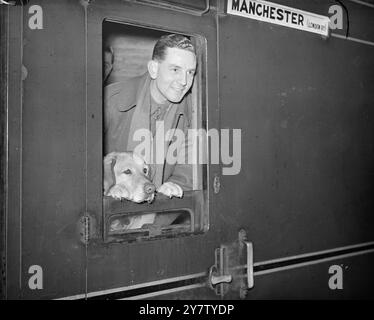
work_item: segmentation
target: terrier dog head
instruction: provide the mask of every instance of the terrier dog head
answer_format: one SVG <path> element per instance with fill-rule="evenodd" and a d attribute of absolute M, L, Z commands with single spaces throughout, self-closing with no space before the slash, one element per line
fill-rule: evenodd
<path fill-rule="evenodd" d="M 147 201 L 149 203 L 153 201 L 155 194 L 155 185 L 149 180 L 150 174 L 150 168 L 141 157 L 131 152 L 112 152 L 105 156 L 104 161 L 104 195 L 110 196 L 117 199 L 126 199 L 138 203 Z"/>

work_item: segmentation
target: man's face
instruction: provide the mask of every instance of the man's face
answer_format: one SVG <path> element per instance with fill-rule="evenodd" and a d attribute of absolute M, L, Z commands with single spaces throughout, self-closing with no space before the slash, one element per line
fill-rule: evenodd
<path fill-rule="evenodd" d="M 151 85 L 151 93 L 156 102 L 161 103 L 168 101 L 173 103 L 177 103 L 181 101 L 192 85 L 196 69 L 196 58 L 194 53 L 183 49 L 175 48 L 166 48 L 165 60 L 161 61 L 152 61 L 155 73 L 150 72 L 151 76 L 154 81 Z"/>

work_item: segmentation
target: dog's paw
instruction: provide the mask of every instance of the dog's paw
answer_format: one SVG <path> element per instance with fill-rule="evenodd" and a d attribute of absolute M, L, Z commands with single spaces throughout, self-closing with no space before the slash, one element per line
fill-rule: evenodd
<path fill-rule="evenodd" d="M 163 184 L 157 189 L 157 192 L 159 192 L 171 198 L 174 196 L 177 197 L 182 198 L 183 194 L 183 190 L 182 189 L 179 185 L 172 182 L 167 182 Z"/>
<path fill-rule="evenodd" d="M 129 193 L 125 187 L 118 185 L 114 185 L 109 191 L 107 194 L 109 196 L 119 200 L 124 199 L 129 199 Z"/>

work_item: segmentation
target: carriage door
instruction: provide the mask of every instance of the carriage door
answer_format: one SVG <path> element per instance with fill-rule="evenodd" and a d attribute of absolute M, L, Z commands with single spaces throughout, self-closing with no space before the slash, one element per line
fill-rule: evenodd
<path fill-rule="evenodd" d="M 144 298 L 179 293 L 185 297 L 216 297 L 215 288 L 210 288 L 207 281 L 209 273 L 214 285 L 231 281 L 224 277 L 216 250 L 222 242 L 219 236 L 225 222 L 219 219 L 216 199 L 220 193 L 220 158 L 219 149 L 220 137 L 218 118 L 217 49 L 215 7 L 209 5 L 209 1 L 197 1 L 192 4 L 186 1 L 101 1 L 97 0 L 86 4 L 88 75 L 87 99 L 89 123 L 87 129 L 88 134 L 87 155 L 90 165 L 87 169 L 87 216 L 89 226 L 87 272 L 87 298 Z M 169 198 L 158 193 L 153 202 L 141 204 L 126 200 L 121 201 L 102 194 L 102 160 L 106 153 L 106 147 L 103 138 L 103 126 L 106 122 L 104 94 L 109 87 L 112 91 L 120 83 L 128 83 L 129 79 L 147 74 L 147 62 L 151 59 L 153 46 L 159 37 L 173 33 L 186 35 L 195 46 L 197 54 L 197 68 L 193 85 L 189 97 L 191 102 L 190 127 L 195 137 L 190 137 L 199 148 L 190 163 L 192 167 L 192 190 L 184 192 L 183 198 Z M 215 153 L 214 160 L 206 161 L 208 145 Z M 208 144 L 204 139 L 208 130 L 211 136 Z M 238 231 L 231 237 L 234 242 L 238 237 Z M 156 142 L 157 147 L 164 143 Z"/>

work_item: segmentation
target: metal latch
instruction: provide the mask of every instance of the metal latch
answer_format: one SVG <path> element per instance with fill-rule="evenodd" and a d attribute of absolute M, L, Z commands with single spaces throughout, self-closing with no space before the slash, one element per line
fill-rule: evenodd
<path fill-rule="evenodd" d="M 239 295 L 242 299 L 246 297 L 248 290 L 254 286 L 253 271 L 253 244 L 247 240 L 246 231 L 240 229 L 237 240 L 230 244 L 224 244 L 215 250 L 215 264 L 209 268 L 209 272 L 208 283 L 209 287 L 215 291 L 215 293 L 223 298 L 229 291 L 239 291 Z"/>
<path fill-rule="evenodd" d="M 227 284 L 231 282 L 233 278 L 231 274 L 227 274 L 228 270 L 227 270 L 228 261 L 224 261 L 229 257 L 226 253 L 227 248 L 224 245 L 219 248 L 215 249 L 215 264 L 209 268 L 209 274 L 208 283 L 210 288 L 214 290 L 217 295 L 223 297 L 227 290 Z"/>

